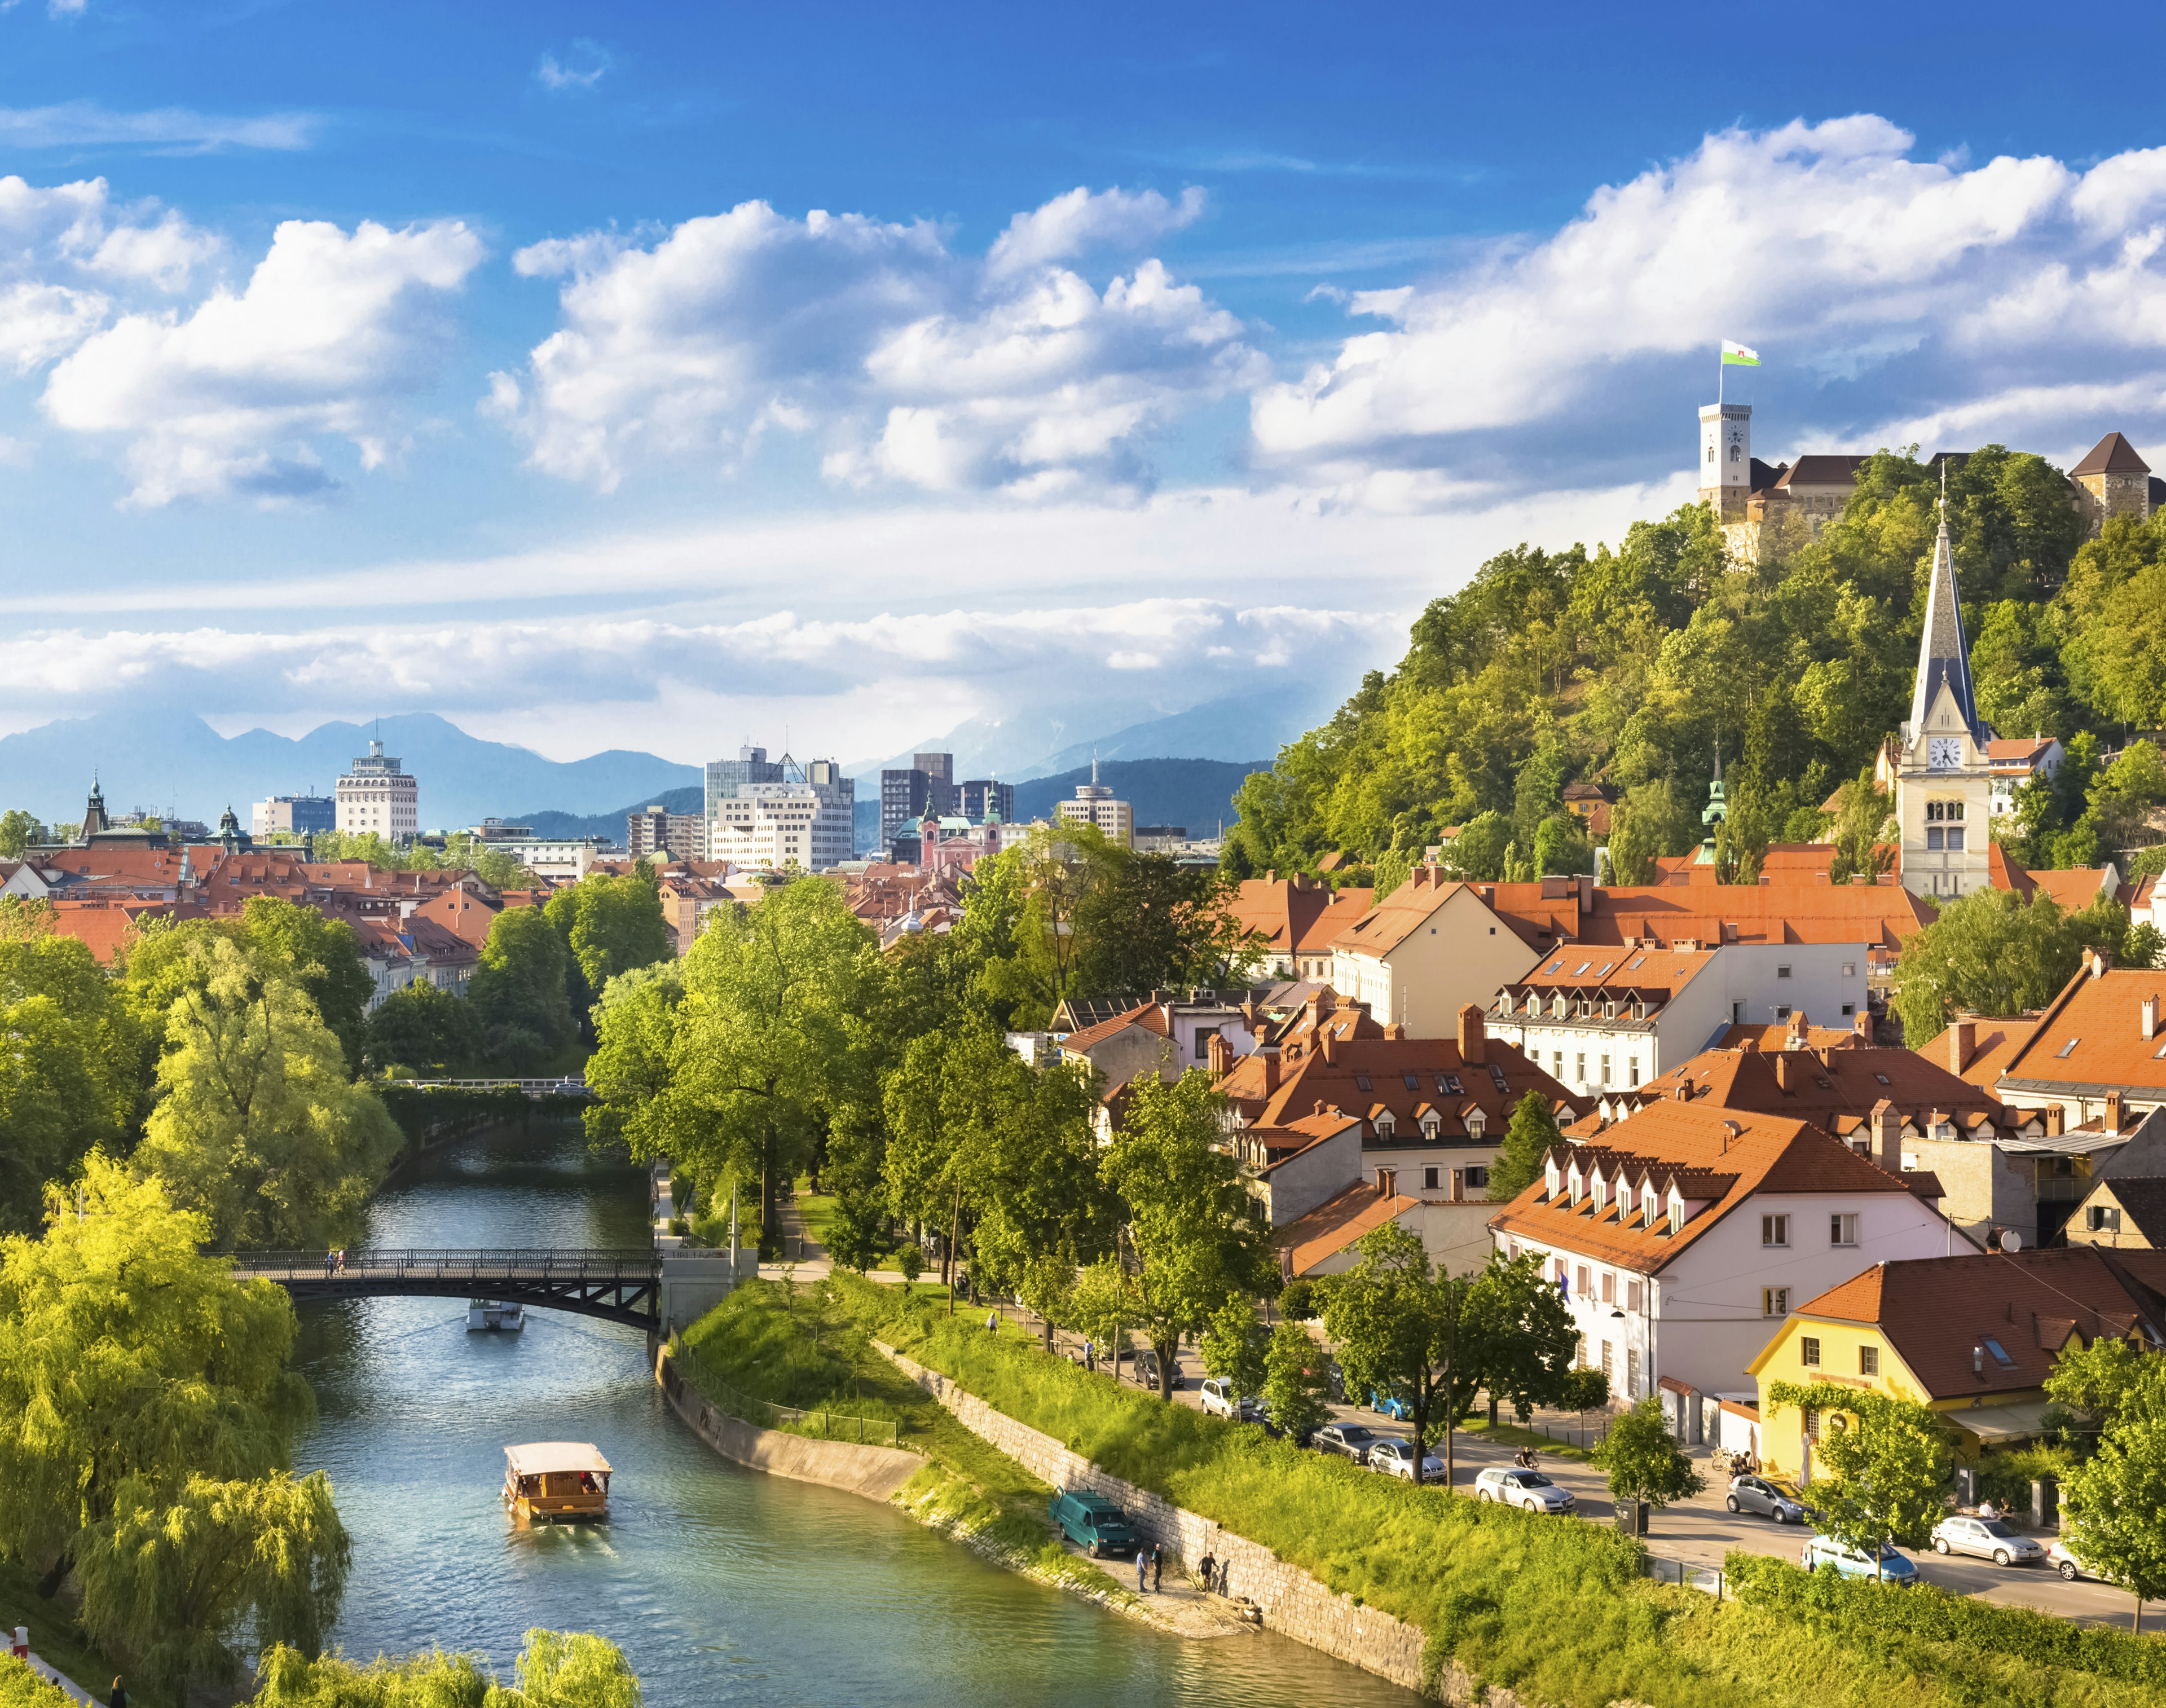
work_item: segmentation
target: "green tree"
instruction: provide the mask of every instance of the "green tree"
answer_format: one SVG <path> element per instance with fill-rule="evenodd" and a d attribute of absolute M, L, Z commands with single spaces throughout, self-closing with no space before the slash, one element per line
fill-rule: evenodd
<path fill-rule="evenodd" d="M 120 1001 L 86 945 L 76 939 L 40 931 L 0 934 L 0 1038 L 8 1041 L 0 1060 L 0 1231 L 30 1229 L 39 1220 L 47 1183 L 65 1177 L 92 1150 L 119 1149 L 135 1122 L 144 1043 L 134 1013 Z"/>
<path fill-rule="evenodd" d="M 658 879 L 653 867 L 642 860 L 631 874 L 620 876 L 595 873 L 552 894 L 542 911 L 563 940 L 586 994 L 573 1006 L 581 1016 L 612 977 L 674 958 L 675 938 L 662 910 Z"/>
<path fill-rule="evenodd" d="M 159 1101 L 146 1124 L 136 1166 L 163 1179 L 178 1203 L 206 1216 L 219 1244 L 292 1247 L 320 1244 L 344 1236 L 401 1146 L 401 1135 L 373 1092 L 347 1080 L 342 1051 L 305 995 L 282 976 L 267 974 L 241 947 L 223 937 L 206 937 L 190 944 L 200 976 L 177 996 L 167 1019 L 168 1050 L 158 1065 Z"/>
<path fill-rule="evenodd" d="M 244 1626 L 262 1641 L 314 1642 L 343 1570 L 344 1541 L 317 1480 L 284 1482 L 291 1433 L 313 1415 L 308 1386 L 288 1368 L 296 1330 L 291 1301 L 273 1282 L 235 1281 L 225 1261 L 201 1255 L 211 1231 L 202 1216 L 174 1208 L 163 1187 L 94 1154 L 85 1165 L 80 1199 L 58 1203 L 41 1237 L 0 1240 L 0 1556 L 47 1574 L 48 1590 L 73 1566 L 83 1571 L 82 1621 L 110 1652 L 161 1656 L 193 1677 L 224 1674 L 210 1642 L 232 1647 Z M 185 1608 L 164 1589 L 149 1595 L 136 1570 L 200 1598 Z M 156 1558 L 130 1563 L 145 1546 L 158 1549 Z"/>
<path fill-rule="evenodd" d="M 276 1645 L 264 1654 L 251 1708 L 641 1708 L 639 1681 L 620 1649 L 600 1636 L 534 1629 L 526 1632 L 526 1647 L 515 1663 L 515 1684 L 506 1685 L 483 1674 L 473 1657 L 436 1652 L 362 1664 L 337 1656 L 311 1659 L 292 1648 Z"/>
<path fill-rule="evenodd" d="M 2128 1361 L 2116 1360 L 2123 1372 L 2096 1454 L 2067 1474 L 2063 1480 L 2064 1536 L 2070 1547 L 2089 1568 L 2130 1591 L 2136 1600 L 2132 1629 L 2140 1631 L 2144 1602 L 2166 1596 L 2166 1367 L 2156 1353 L 2131 1352 Z"/>
<path fill-rule="evenodd" d="M 376 989 L 351 926 L 306 906 L 277 897 L 251 897 L 242 907 L 240 935 L 262 966 L 277 969 L 314 1005 L 320 1018 L 341 1042 L 350 1076 L 362 1066 L 368 1006 Z"/>
<path fill-rule="evenodd" d="M 0 859 L 19 860 L 29 845 L 48 842 L 50 834 L 46 827 L 33 815 L 18 807 L 0 814 Z"/>
<path fill-rule="evenodd" d="M 1894 809 L 1889 796 L 1878 786 L 1872 767 L 1868 766 L 1841 787 L 1831 838 L 1836 850 L 1830 871 L 1831 882 L 1845 883 L 1859 875 L 1877 877 L 1892 866 L 1895 851 L 1888 833 Z"/>
<path fill-rule="evenodd" d="M 1458 836 L 1443 846 L 1439 862 L 1450 873 L 1465 881 L 1504 881 L 1506 854 L 1511 840 L 1511 821 L 1503 815 L 1492 811 L 1478 814 L 1461 828 Z"/>
<path fill-rule="evenodd" d="M 1592 873 L 1594 869 L 1593 844 L 1576 816 L 1561 810 L 1543 819 L 1536 829 L 1533 843 L 1536 876 Z"/>
<path fill-rule="evenodd" d="M 1200 1349 L 1207 1373 L 1226 1382 L 1243 1400 L 1262 1396 L 1266 1378 L 1265 1362 L 1272 1336 L 1257 1316 L 1255 1300 L 1248 1295 L 1231 1293 L 1212 1315 L 1201 1339 Z"/>
<path fill-rule="evenodd" d="M 1673 1502 L 1702 1493 L 1706 1482 L 1677 1445 L 1664 1422 L 1659 1399 L 1651 1395 L 1615 1417 L 1593 1453 L 1594 1462 L 1606 1471 L 1609 1489 L 1619 1502 L 1644 1502 L 1660 1510 Z"/>
<path fill-rule="evenodd" d="M 582 1116 L 589 1138 L 598 1145 L 627 1144 L 637 1155 L 668 1155 L 673 1131 L 669 1097 L 677 1071 L 676 1034 L 684 991 L 682 963 L 666 963 L 616 976 L 605 985 L 594 1013 L 599 1045 L 587 1064 L 584 1076 L 592 1097 Z"/>
<path fill-rule="evenodd" d="M 1536 1091 L 1526 1092 L 1513 1111 L 1499 1153 L 1489 1169 L 1487 1196 L 1490 1202 L 1509 1202 L 1545 1174 L 1545 1161 L 1550 1150 L 1564 1141 L 1547 1099 Z"/>
<path fill-rule="evenodd" d="M 2010 1016 L 2045 1006 L 2079 970 L 2085 947 L 2084 916 L 2071 916 L 2042 892 L 2027 904 L 2011 892 L 1988 887 L 1949 902 L 1932 923 L 1914 933 L 1904 944 L 1896 967 L 1891 1003 L 1904 1025 L 1905 1037 L 1920 1047 L 1938 1034 L 1957 1009 L 1989 1015 Z"/>
<path fill-rule="evenodd" d="M 502 1071 L 538 1071 L 574 1041 L 578 1027 L 569 999 L 570 953 L 563 938 L 540 908 L 505 907 L 492 923 L 467 993 L 481 1029 L 483 1050 Z"/>
<path fill-rule="evenodd" d="M 1821 1531 L 1876 1561 L 1875 1577 L 1882 1547 L 1890 1541 L 1923 1547 L 1932 1526 L 1947 1510 L 1944 1490 L 1952 1462 L 1948 1429 L 1926 1407 L 1909 1400 L 1822 1382 L 1804 1385 L 1778 1381 L 1767 1391 L 1772 1407 L 1820 1412 L 1824 1424 L 1811 1455 L 1813 1474 L 1803 1492 L 1822 1511 Z"/>
<path fill-rule="evenodd" d="M 363 1065 L 380 1073 L 400 1069 L 425 1076 L 453 1075 L 478 1053 L 479 1033 L 473 1007 L 462 997 L 449 994 L 426 980 L 418 980 L 388 995 L 368 1018 L 363 1039 Z"/>
<path fill-rule="evenodd" d="M 1432 1269 L 1420 1239 L 1393 1221 L 1373 1229 L 1357 1242 L 1360 1260 L 1335 1286 L 1325 1309 L 1324 1325 L 1337 1351 L 1349 1393 L 1395 1396 L 1408 1408 L 1417 1446 L 1425 1447 L 1442 1434 L 1448 1487 L 1453 1477 L 1453 1424 L 1471 1402 L 1481 1379 L 1482 1339 L 1466 1317 L 1471 1281 Z M 1413 1469 L 1417 1483 L 1422 1476 L 1418 1454 Z"/>
<path fill-rule="evenodd" d="M 1161 1397 L 1170 1399 L 1175 1356 L 1181 1338 L 1199 1332 L 1230 1295 L 1261 1291 L 1268 1278 L 1268 1252 L 1249 1198 L 1232 1158 L 1218 1147 L 1223 1100 L 1201 1070 L 1191 1070 L 1171 1084 L 1147 1076 L 1131 1082 L 1131 1104 L 1103 1155 L 1101 1176 L 1123 1201 L 1128 1244 L 1138 1262 L 1138 1324 L 1158 1356 Z"/>
<path fill-rule="evenodd" d="M 1304 1441 L 1332 1416 L 1323 1351 L 1300 1325 L 1282 1319 L 1270 1332 L 1264 1353 L 1261 1393 L 1273 1425 L 1297 1442 Z"/>
<path fill-rule="evenodd" d="M 1571 1393 L 1571 1376 L 1580 1336 L 1561 1291 L 1542 1276 L 1539 1259 L 1531 1255 L 1509 1261 L 1493 1253 L 1468 1298 L 1466 1319 L 1476 1340 L 1492 1425 L 1497 1422 L 1500 1402 L 1509 1402 L 1518 1420 L 1524 1423 L 1537 1406 L 1564 1406 Z"/>

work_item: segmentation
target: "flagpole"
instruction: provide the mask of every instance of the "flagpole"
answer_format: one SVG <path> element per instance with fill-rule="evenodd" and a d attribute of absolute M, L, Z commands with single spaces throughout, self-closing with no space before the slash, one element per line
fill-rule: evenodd
<path fill-rule="evenodd" d="M 1719 413 L 1723 402 L 1724 393 L 1723 385 L 1726 364 L 1723 360 L 1723 352 L 1719 343 L 1718 357 L 1718 401 Z"/>

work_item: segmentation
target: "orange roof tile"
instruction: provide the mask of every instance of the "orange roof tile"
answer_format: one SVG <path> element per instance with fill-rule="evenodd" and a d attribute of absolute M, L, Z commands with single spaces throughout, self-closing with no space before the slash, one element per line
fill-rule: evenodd
<path fill-rule="evenodd" d="M 2095 974 L 2089 962 L 2039 1017 L 2029 1037 L 2009 1057 L 2000 1081 L 2004 1092 L 2090 1090 L 2096 1097 L 2112 1088 L 2153 1100 L 2166 1095 L 2166 970 L 2110 968 Z M 2143 1037 L 2145 1002 L 2153 1004 L 2153 1035 Z"/>
<path fill-rule="evenodd" d="M 1357 1182 L 1271 1234 L 1273 1248 L 1288 1255 L 1292 1274 L 1300 1277 L 1377 1227 L 1417 1207 L 1421 1201 L 1397 1192 L 1387 1198 L 1375 1183 Z"/>
<path fill-rule="evenodd" d="M 1350 1037 L 1331 1036 L 1328 1052 L 1321 1044 L 1283 1047 L 1276 1062 L 1278 1085 L 1267 1092 L 1265 1081 L 1274 1063 L 1263 1051 L 1239 1057 L 1217 1084 L 1248 1123 L 1256 1126 L 1286 1127 L 1322 1109 L 1339 1108 L 1362 1117 L 1373 1130 L 1376 1109 L 1389 1109 L 1398 1139 L 1418 1140 L 1424 1106 L 1434 1107 L 1442 1139 L 1464 1139 L 1471 1112 L 1480 1110 L 1486 1139 L 1499 1141 L 1518 1102 L 1531 1090 L 1572 1118 L 1590 1106 L 1508 1044 L 1493 1038 L 1485 1039 L 1482 1063 L 1465 1062 L 1456 1039 L 1396 1039 L 1357 1034 Z"/>

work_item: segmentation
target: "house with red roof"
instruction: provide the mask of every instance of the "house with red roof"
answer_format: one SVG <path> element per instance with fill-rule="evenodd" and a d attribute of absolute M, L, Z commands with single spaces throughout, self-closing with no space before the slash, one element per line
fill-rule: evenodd
<path fill-rule="evenodd" d="M 1330 970 L 1333 941 L 1344 928 L 1371 911 L 1374 892 L 1368 888 L 1350 887 L 1334 890 L 1300 872 L 1283 879 L 1269 870 L 1263 878 L 1243 880 L 1228 908 L 1238 923 L 1254 936 L 1263 956 L 1257 970 L 1262 977 L 1286 980 L 1328 979 Z"/>
<path fill-rule="evenodd" d="M 1440 1038 L 1454 1034 L 1459 1007 L 1470 1002 L 1486 1007 L 1499 986 L 1522 976 L 1535 961 L 1536 953 L 1521 934 L 1490 905 L 1480 886 L 1452 880 L 1434 865 L 1417 866 L 1409 879 L 1366 912 L 1344 926 L 1332 939 L 1329 981 L 1342 997 L 1366 1004 L 1379 1021 L 1403 1027 L 1408 1036 Z"/>

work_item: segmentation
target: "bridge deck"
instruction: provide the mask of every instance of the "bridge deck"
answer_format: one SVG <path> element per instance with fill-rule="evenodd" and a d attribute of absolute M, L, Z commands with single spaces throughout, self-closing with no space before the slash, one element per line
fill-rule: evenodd
<path fill-rule="evenodd" d="M 658 1321 L 661 1255 L 654 1247 L 639 1248 L 351 1248 L 335 1266 L 321 1251 L 250 1251 L 235 1254 L 235 1273 L 240 1277 L 269 1280 L 284 1287 L 296 1300 L 390 1296 L 478 1297 L 578 1313 L 652 1329 Z"/>

